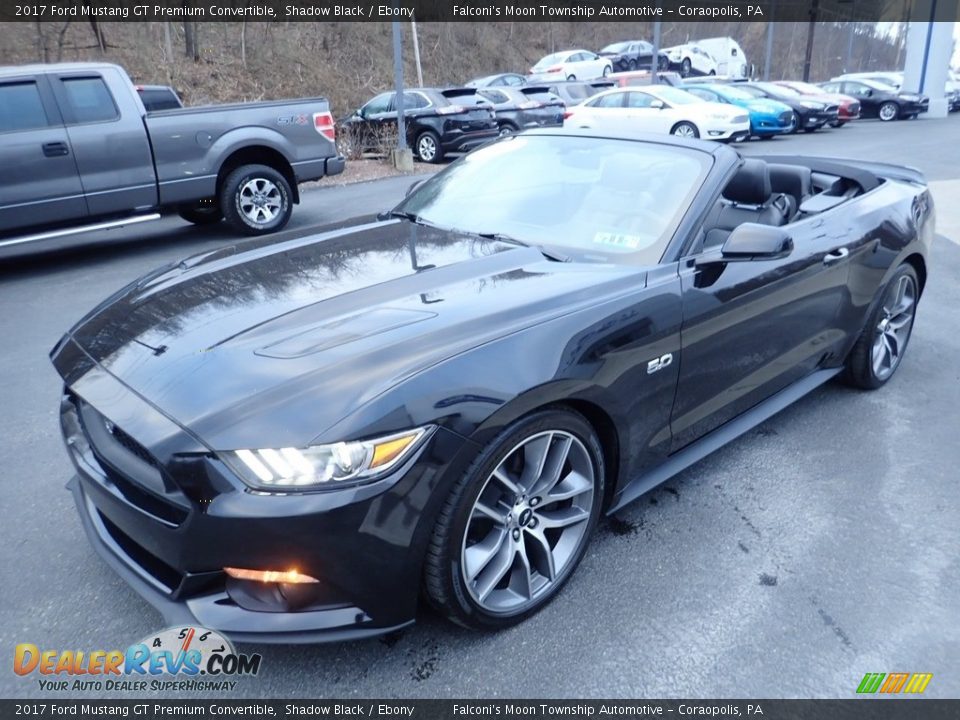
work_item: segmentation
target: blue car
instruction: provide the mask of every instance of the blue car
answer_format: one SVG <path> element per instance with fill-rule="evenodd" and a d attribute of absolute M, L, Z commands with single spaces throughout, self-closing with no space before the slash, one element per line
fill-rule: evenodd
<path fill-rule="evenodd" d="M 751 135 L 764 139 L 768 139 L 776 135 L 790 133 L 795 129 L 797 120 L 793 110 L 786 104 L 766 98 L 757 98 L 733 85 L 721 84 L 699 84 L 687 85 L 682 89 L 707 101 L 736 105 L 746 109 L 749 114 Z"/>

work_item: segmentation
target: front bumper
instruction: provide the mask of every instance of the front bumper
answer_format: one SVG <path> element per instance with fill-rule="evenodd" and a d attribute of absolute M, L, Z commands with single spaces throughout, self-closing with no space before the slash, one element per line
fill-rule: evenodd
<path fill-rule="evenodd" d="M 768 115 L 752 114 L 750 117 L 750 129 L 752 134 L 759 136 L 775 135 L 788 133 L 793 129 L 794 116 L 791 110 L 775 115 Z"/>
<path fill-rule="evenodd" d="M 278 494 L 252 492 L 194 437 L 88 359 L 70 339 L 54 351 L 54 362 L 67 384 L 61 408 L 61 426 L 77 475 L 69 482 L 85 531 L 99 554 L 172 625 L 186 622 L 221 631 L 238 641 L 290 643 L 336 641 L 383 634 L 412 623 L 415 618 L 424 552 L 441 494 L 433 492 L 447 475 L 452 460 L 464 447 L 465 440 L 441 427 L 392 475 L 368 485 L 323 492 Z M 222 568 L 295 569 L 320 581 L 307 586 L 234 580 Z"/>
<path fill-rule="evenodd" d="M 749 138 L 751 131 L 749 120 L 742 123 L 732 123 L 706 122 L 702 123 L 701 132 L 701 138 L 720 141 L 726 141 L 737 142 L 745 140 Z"/>
<path fill-rule="evenodd" d="M 225 632 L 233 641 L 287 644 L 345 641 L 377 636 L 406 627 L 414 622 L 413 618 L 393 626 L 375 626 L 365 621 L 370 619 L 360 608 L 347 606 L 307 612 L 268 612 L 248 610 L 237 605 L 225 590 L 216 590 L 177 601 L 146 578 L 136 562 L 117 540 L 93 500 L 85 492 L 81 476 L 76 475 L 66 485 L 73 495 L 84 531 L 97 553 L 132 589 L 159 612 L 166 626 L 193 625 Z"/>

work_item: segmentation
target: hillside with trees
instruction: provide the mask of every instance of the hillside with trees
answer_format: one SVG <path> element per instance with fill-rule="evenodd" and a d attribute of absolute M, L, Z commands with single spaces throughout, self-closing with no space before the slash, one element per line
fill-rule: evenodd
<path fill-rule="evenodd" d="M 41 23 L 0 23 L 0 64 L 86 60 L 104 60 L 122 64 L 136 82 L 174 85 L 187 104 L 323 95 L 330 99 L 336 116 L 341 117 L 376 92 L 389 88 L 393 80 L 391 25 L 387 22 L 218 22 L 214 23 L 180 22 L 109 23 L 48 21 Z M 595 50 L 615 40 L 652 38 L 652 22 L 509 22 L 445 23 L 417 23 L 425 86 L 459 84 L 474 76 L 503 71 L 525 72 L 541 56 L 556 50 L 580 47 Z M 840 72 L 901 67 L 904 52 L 902 26 L 884 34 L 875 23 L 854 23 L 851 36 L 851 23 L 816 23 L 810 77 L 820 81 Z M 759 74 L 763 72 L 768 22 L 692 22 L 663 24 L 662 47 L 678 44 L 690 39 L 730 35 L 740 43 Z M 802 75 L 808 28 L 808 23 L 775 23 L 771 78 L 798 78 Z M 406 84 L 416 84 L 410 23 L 403 23 Z"/>

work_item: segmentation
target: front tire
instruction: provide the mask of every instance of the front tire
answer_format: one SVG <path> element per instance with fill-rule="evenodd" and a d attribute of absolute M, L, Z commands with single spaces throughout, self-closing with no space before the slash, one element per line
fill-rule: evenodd
<path fill-rule="evenodd" d="M 426 555 L 424 581 L 426 594 L 431 603 L 451 620 L 471 629 L 495 630 L 517 624 L 543 608 L 557 594 L 579 565 L 599 516 L 604 495 L 605 471 L 600 443 L 591 425 L 580 414 L 564 409 L 547 409 L 530 414 L 507 427 L 483 449 L 454 487 L 440 511 Z"/>
<path fill-rule="evenodd" d="M 439 136 L 431 130 L 426 130 L 417 137 L 416 146 L 417 154 L 421 161 L 428 163 L 435 164 L 441 162 L 444 154 L 440 142 Z"/>
<path fill-rule="evenodd" d="M 692 64 L 690 58 L 684 58 L 681 64 L 681 70 L 680 72 L 681 76 L 685 78 L 690 76 L 692 69 Z"/>
<path fill-rule="evenodd" d="M 606 78 L 610 75 L 611 71 L 612 70 L 610 65 L 605 65 L 603 70 L 602 73 L 602 77 Z"/>
<path fill-rule="evenodd" d="M 263 165 L 244 165 L 231 172 L 222 185 L 219 197 L 219 204 L 225 219 L 235 230 L 246 235 L 262 235 L 278 231 L 288 223 L 292 213 L 292 192 L 287 179 L 274 168 Z"/>
<path fill-rule="evenodd" d="M 897 103 L 888 100 L 881 105 L 878 111 L 878 116 L 881 121 L 888 122 L 893 121 L 897 119 L 900 111 Z"/>
<path fill-rule="evenodd" d="M 699 131 L 694 124 L 686 121 L 682 121 L 678 123 L 671 129 L 670 134 L 676 136 L 680 137 L 696 139 L 700 137 Z"/>
<path fill-rule="evenodd" d="M 911 336 L 919 294 L 919 285 L 916 273 L 912 266 L 905 263 L 898 268 L 891 278 L 878 294 L 879 300 L 869 315 L 865 326 L 847 359 L 843 379 L 849 384 L 864 389 L 876 389 L 887 383 L 899 367 Z"/>

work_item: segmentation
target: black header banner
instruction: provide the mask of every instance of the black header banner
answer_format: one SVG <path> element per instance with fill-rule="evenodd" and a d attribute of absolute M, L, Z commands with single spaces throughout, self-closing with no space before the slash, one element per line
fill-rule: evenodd
<path fill-rule="evenodd" d="M 519 21 L 542 22 L 639 21 L 697 22 L 708 21 L 762 21 L 771 22 L 834 21 L 899 22 L 909 20 L 955 22 L 958 18 L 959 0 L 505 0 L 81 0 L 0 0 L 0 21 L 46 22 L 83 21 L 113 22 L 132 21 L 260 22 L 359 21 Z"/>
<path fill-rule="evenodd" d="M 588 718 L 592 720 L 636 720 L 640 718 L 711 718 L 715 719 L 744 718 L 770 720 L 917 720 L 954 720 L 960 712 L 960 700 L 930 700 L 915 699 L 787 700 L 496 700 L 296 700 L 259 699 L 255 700 L 0 700 L 0 720 L 16 718 L 71 718 L 79 720 L 108 717 L 142 718 L 148 720 L 165 718 L 254 719 L 324 718 L 358 720 L 486 720 L 554 720 Z"/>

